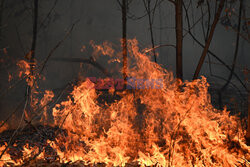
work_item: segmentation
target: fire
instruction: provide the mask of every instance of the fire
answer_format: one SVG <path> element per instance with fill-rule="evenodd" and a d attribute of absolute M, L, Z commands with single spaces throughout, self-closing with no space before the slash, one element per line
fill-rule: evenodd
<path fill-rule="evenodd" d="M 208 84 L 205 77 L 191 82 L 182 82 L 175 80 L 172 73 L 164 69 L 159 65 L 151 61 L 148 55 L 139 49 L 136 39 L 128 41 L 128 49 L 130 57 L 130 66 L 128 70 L 128 76 L 131 78 L 146 79 L 160 79 L 161 83 L 161 87 L 156 88 L 139 89 L 146 86 L 142 84 L 137 89 L 125 90 L 119 93 L 120 99 L 114 101 L 110 104 L 99 104 L 97 100 L 99 95 L 94 88 L 94 84 L 88 79 L 76 86 L 67 100 L 56 105 L 53 109 L 54 125 L 66 130 L 66 135 L 58 133 L 54 141 L 48 141 L 48 145 L 54 149 L 60 162 L 64 163 L 80 161 L 86 165 L 101 163 L 111 166 L 123 166 L 130 164 L 145 166 L 235 166 L 248 165 L 250 157 L 250 147 L 246 145 L 244 137 L 245 131 L 240 127 L 238 118 L 234 116 L 230 116 L 226 108 L 222 111 L 217 110 L 212 106 L 208 89 Z M 115 54 L 110 45 L 105 44 L 105 51 Z M 52 93 L 47 92 L 46 100 L 51 100 L 53 97 Z M 98 50 L 103 52 L 102 46 L 95 46 Z M 30 153 L 28 150 L 23 151 Z"/>
<path fill-rule="evenodd" d="M 7 123 L 6 125 L 4 121 L 0 121 L 0 133 L 8 129 L 9 128 L 8 125 Z"/>
<path fill-rule="evenodd" d="M 244 143 L 244 133 L 238 126 L 238 119 L 232 116 L 225 110 L 221 112 L 213 108 L 210 101 L 210 97 L 207 90 L 208 84 L 205 78 L 191 82 L 178 83 L 173 79 L 173 74 L 168 72 L 158 65 L 152 62 L 145 54 L 140 52 L 136 40 L 130 40 L 128 44 L 131 57 L 136 64 L 129 69 L 129 77 L 154 79 L 160 77 L 163 81 L 163 87 L 159 89 L 133 90 L 133 93 L 125 92 L 120 100 L 116 101 L 104 109 L 99 106 L 96 100 L 98 96 L 93 88 L 92 83 L 88 80 L 77 86 L 72 93 L 72 98 L 58 105 L 53 111 L 56 125 L 60 125 L 67 130 L 69 135 L 61 141 L 66 141 L 65 148 L 60 158 L 66 162 L 70 161 L 83 160 L 86 164 L 103 163 L 116 166 L 123 166 L 127 163 L 137 162 L 142 165 L 149 166 L 155 165 L 162 166 L 189 166 L 193 165 L 202 166 L 231 166 L 241 163 L 245 163 L 243 159 L 249 158 L 249 148 Z M 234 146 L 230 146 L 230 142 L 236 142 L 239 148 L 234 148 Z M 60 150 L 60 147 L 54 146 L 55 149 Z M 181 84 L 183 90 L 179 90 Z M 60 143 L 59 139 L 56 143 Z"/>
<path fill-rule="evenodd" d="M 34 154 L 38 153 L 39 149 L 38 147 L 32 147 L 28 145 L 30 144 L 25 144 L 27 145 L 24 145 L 21 152 L 22 156 L 22 158 L 21 159 L 17 159 L 17 158 L 13 160 L 14 159 L 12 159 L 14 155 L 8 154 L 4 154 L 1 159 L 0 164 L 0 166 L 6 166 L 6 161 L 9 166 L 18 165 L 26 164 L 24 163 L 28 160 L 29 160 L 30 157 L 36 155 Z M 1 152 L 7 147 L 7 143 L 4 144 L 4 145 L 0 147 L 0 152 Z M 41 155 L 37 159 L 44 158 L 43 154 L 39 154 Z M 8 152 L 11 152 L 11 149 L 8 149 Z M 16 146 L 15 144 L 14 147 Z"/>
<path fill-rule="evenodd" d="M 0 162 L 0 166 L 3 166 L 5 163 L 6 162 L 12 161 L 11 158 L 9 154 L 4 154 L 1 159 Z M 4 145 L 0 147 L 0 152 L 1 152 L 6 148 L 7 144 L 6 142 Z"/>
<path fill-rule="evenodd" d="M 21 69 L 19 73 L 19 77 L 21 78 L 23 76 L 29 76 L 30 74 L 30 65 L 27 61 L 23 60 L 20 60 L 17 64 L 20 68 Z"/>
<path fill-rule="evenodd" d="M 100 53 L 104 55 L 113 56 L 115 51 L 112 47 L 112 44 L 107 41 L 106 41 L 101 45 L 96 45 L 94 41 L 90 41 L 90 43 L 94 50 L 93 55 L 95 56 L 99 55 L 97 54 Z"/>
<path fill-rule="evenodd" d="M 52 101 L 53 97 L 54 97 L 54 93 L 52 91 L 48 90 L 46 90 L 44 96 L 41 100 L 40 103 L 40 107 L 43 108 L 43 114 L 44 112 L 42 119 L 40 121 L 45 123 L 45 125 L 47 121 L 48 122 L 47 108 L 47 104 L 51 101 Z"/>

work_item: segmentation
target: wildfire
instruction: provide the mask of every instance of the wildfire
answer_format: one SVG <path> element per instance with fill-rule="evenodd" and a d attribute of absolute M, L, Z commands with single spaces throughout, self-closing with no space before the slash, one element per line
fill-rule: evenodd
<path fill-rule="evenodd" d="M 0 133 L 8 129 L 8 124 L 6 124 L 2 121 L 0 121 Z"/>
<path fill-rule="evenodd" d="M 174 79 L 173 74 L 167 71 L 157 64 L 151 61 L 147 54 L 139 50 L 137 40 L 128 40 L 128 49 L 130 57 L 130 66 L 128 70 L 128 76 L 132 78 L 145 79 L 159 79 L 162 81 L 160 89 L 149 88 L 125 90 L 119 93 L 120 100 L 115 100 L 110 104 L 100 105 L 97 100 L 99 94 L 94 89 L 94 84 L 89 79 L 75 86 L 68 100 L 56 105 L 53 109 L 54 125 L 66 130 L 67 135 L 58 133 L 54 141 L 48 141 L 48 145 L 54 149 L 60 162 L 64 163 L 80 161 L 86 165 L 101 163 L 111 166 L 124 166 L 127 164 L 132 164 L 144 166 L 237 166 L 248 165 L 250 157 L 250 147 L 246 145 L 244 137 L 245 131 L 240 127 L 238 118 L 234 116 L 230 116 L 228 110 L 219 111 L 212 106 L 208 89 L 208 84 L 205 77 L 191 82 L 187 81 L 183 83 Z M 115 54 L 111 46 L 106 43 L 104 46 L 95 46 L 98 51 Z M 46 100 L 51 100 L 53 96 L 52 92 L 47 92 Z M 6 152 L 4 159 L 11 159 Z M 23 150 L 27 153 L 31 151 Z M 140 83 L 142 87 L 144 83 Z"/>
<path fill-rule="evenodd" d="M 31 68 L 29 63 L 28 62 L 24 60 L 19 60 L 21 61 L 18 61 L 17 65 L 19 66 L 21 70 L 20 70 L 19 74 L 19 78 L 27 76 L 30 76 L 30 68 Z M 31 79 L 27 77 L 26 82 L 27 80 L 28 85 L 32 86 L 33 84 L 31 80 L 28 79 Z"/>

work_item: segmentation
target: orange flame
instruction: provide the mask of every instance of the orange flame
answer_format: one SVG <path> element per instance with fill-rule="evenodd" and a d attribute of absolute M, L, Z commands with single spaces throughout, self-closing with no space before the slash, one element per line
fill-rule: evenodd
<path fill-rule="evenodd" d="M 212 106 L 208 89 L 208 84 L 205 77 L 194 81 L 181 83 L 175 80 L 172 73 L 162 68 L 160 65 L 150 61 L 150 57 L 140 51 L 137 40 L 128 40 L 128 52 L 130 56 L 128 73 L 128 77 L 140 79 L 161 79 L 161 86 L 158 85 L 158 90 L 153 88 L 128 90 L 119 93 L 121 100 L 115 100 L 110 104 L 99 104 L 97 100 L 98 96 L 93 83 L 88 79 L 75 87 L 68 99 L 57 105 L 53 110 L 54 124 L 66 130 L 67 135 L 59 134 L 54 141 L 48 141 L 48 144 L 56 151 L 61 163 L 81 161 L 86 165 L 90 164 L 103 163 L 109 166 L 124 166 L 128 163 L 144 166 L 228 166 L 239 166 L 243 164 L 247 165 L 250 155 L 250 147 L 245 144 L 244 133 L 246 132 L 238 126 L 239 119 L 234 116 L 230 116 L 228 110 L 219 111 Z M 94 47 L 96 53 L 101 51 L 107 54 L 115 54 L 112 45 L 106 44 L 104 48 Z M 45 104 L 54 97 L 51 91 L 47 93 L 41 103 Z M 29 149 L 24 151 L 30 154 Z M 5 159 L 10 158 L 6 155 Z"/>
<path fill-rule="evenodd" d="M 244 131 L 238 127 L 238 118 L 229 115 L 228 111 L 217 111 L 211 104 L 207 88 L 209 86 L 204 77 L 201 79 L 190 82 L 181 83 L 183 91 L 179 91 L 180 85 L 175 82 L 172 73 L 168 72 L 159 65 L 150 61 L 149 57 L 139 51 L 137 40 L 129 40 L 128 45 L 129 53 L 131 57 L 130 61 L 136 63 L 129 70 L 129 77 L 153 79 L 162 79 L 163 84 L 161 89 L 134 90 L 133 93 L 124 92 L 121 100 L 115 102 L 102 109 L 97 102 L 97 95 L 91 82 L 87 80 L 74 88 L 71 98 L 54 108 L 53 113 L 56 125 L 60 125 L 69 132 L 67 137 L 59 137 L 52 147 L 57 150 L 62 161 L 66 162 L 71 161 L 82 160 L 86 164 L 103 163 L 115 166 L 123 166 L 127 163 L 131 163 L 136 162 L 143 166 L 190 166 L 194 165 L 199 166 L 231 166 L 244 163 L 244 159 L 249 158 L 249 147 L 244 144 Z M 237 143 L 237 148 L 229 143 Z M 60 149 L 63 144 L 66 149 Z"/>
<path fill-rule="evenodd" d="M 8 129 L 9 127 L 7 123 L 4 123 L 4 121 L 0 121 L 0 125 L 1 127 L 0 127 L 0 133 Z M 4 124 L 3 123 L 4 123 Z"/>

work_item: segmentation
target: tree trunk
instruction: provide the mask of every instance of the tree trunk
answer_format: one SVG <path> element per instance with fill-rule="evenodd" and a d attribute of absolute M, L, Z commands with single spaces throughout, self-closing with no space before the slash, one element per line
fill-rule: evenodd
<path fill-rule="evenodd" d="M 176 22 L 175 20 L 176 24 L 176 77 L 181 80 L 183 80 L 183 72 L 182 57 L 183 39 L 183 17 L 182 6 L 183 0 L 176 0 L 175 6 L 176 18 L 175 16 Z"/>
<path fill-rule="evenodd" d="M 250 90 L 248 93 L 248 125 L 246 138 L 247 140 L 247 144 L 250 145 Z"/>
<path fill-rule="evenodd" d="M 4 8 L 4 4 L 5 0 L 1 0 L 0 3 L 0 42 L 2 39 L 2 27 L 3 29 L 2 24 L 2 20 Z M 1 47 L 2 47 L 2 46 L 1 45 Z"/>
<path fill-rule="evenodd" d="M 154 38 L 153 29 L 152 25 L 153 26 L 151 15 L 151 0 L 147 0 L 147 5 L 145 1 L 146 0 L 142 1 L 144 2 L 144 5 L 147 12 L 149 22 L 150 30 L 151 41 L 153 54 L 154 58 L 154 62 L 157 63 L 157 59 L 155 49 Z"/>
<path fill-rule="evenodd" d="M 124 85 L 126 88 L 127 74 L 127 0 L 122 0 L 122 46 L 123 62 L 123 71 Z"/>
<path fill-rule="evenodd" d="M 35 55 L 36 44 L 37 38 L 37 29 L 38 13 L 38 0 L 34 0 L 34 13 L 33 28 L 33 36 L 31 48 L 31 54 L 30 63 L 33 64 L 34 63 Z M 31 74 L 33 74 L 33 70 L 34 66 L 32 65 L 31 66 Z"/>
<path fill-rule="evenodd" d="M 246 68 L 244 72 L 246 79 L 245 77 L 246 82 L 248 85 L 248 104 L 247 102 L 248 108 L 248 117 L 247 124 L 248 124 L 247 128 L 247 132 L 245 137 L 247 142 L 247 146 L 248 144 L 250 147 L 250 91 L 249 78 L 248 78 L 250 70 L 249 70 Z"/>
<path fill-rule="evenodd" d="M 219 20 L 221 13 L 225 3 L 225 0 L 221 0 L 215 17 L 212 25 L 211 28 L 209 35 L 207 40 L 203 51 L 198 64 L 194 74 L 193 79 L 197 79 L 200 72 L 201 68 L 203 64 L 209 48 L 214 34 L 215 29 Z"/>
<path fill-rule="evenodd" d="M 38 0 L 34 0 L 34 9 L 33 26 L 33 34 L 31 47 L 30 52 L 30 57 L 28 57 L 30 64 L 30 78 L 34 77 L 32 76 L 34 75 L 35 61 L 35 53 L 37 37 L 37 32 L 38 16 Z M 31 110 L 32 94 L 33 85 L 28 84 L 27 88 L 26 97 L 27 97 L 26 102 L 27 102 L 26 109 Z M 31 79 L 32 81 L 30 82 L 34 82 L 33 79 Z"/>

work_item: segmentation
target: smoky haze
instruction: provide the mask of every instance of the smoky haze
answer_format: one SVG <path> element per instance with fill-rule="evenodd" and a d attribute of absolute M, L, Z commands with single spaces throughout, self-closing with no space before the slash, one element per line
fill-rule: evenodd
<path fill-rule="evenodd" d="M 103 77 L 103 74 L 95 68 L 86 64 L 56 61 L 56 58 L 89 58 L 92 54 L 92 49 L 90 45 L 90 41 L 100 44 L 106 41 L 112 42 L 117 52 L 121 52 L 120 41 L 122 34 L 122 16 L 120 4 L 115 0 L 43 0 L 39 1 L 37 45 L 35 52 L 35 58 L 38 63 L 44 60 L 55 46 L 62 40 L 70 29 L 75 24 L 74 28 L 69 35 L 55 51 L 47 63 L 43 73 L 46 79 L 45 81 L 41 81 L 39 86 L 41 90 L 49 89 L 57 91 L 68 83 L 73 81 L 80 76 L 84 77 L 89 76 Z M 7 57 L 8 62 L 1 65 L 1 87 L 3 93 L 9 86 L 8 74 L 13 74 L 17 72 L 16 62 L 21 59 L 25 59 L 25 55 L 29 52 L 32 41 L 33 11 L 33 1 L 29 0 L 6 0 L 2 12 L 1 31 L 2 37 L 0 42 L 1 48 L 7 48 L 7 55 L 1 49 L 1 57 Z M 163 1 L 156 9 L 154 13 L 153 26 L 155 45 L 175 44 L 175 7 L 168 1 Z M 127 26 L 127 35 L 128 39 L 137 38 L 140 48 L 151 47 L 151 41 L 148 20 L 143 3 L 139 0 L 135 0 L 129 4 L 129 8 Z M 235 44 L 237 34 L 234 30 L 227 28 L 219 22 L 209 49 L 219 57 L 227 64 L 231 66 L 233 58 L 236 42 Z M 188 35 L 186 35 L 183 42 L 183 58 L 184 80 L 191 80 L 203 49 Z M 5 119 L 16 107 L 25 95 L 25 83 L 23 82 L 11 90 L 5 95 L 1 97 L 1 120 Z M 250 61 L 249 57 L 250 49 L 249 41 L 240 37 L 240 42 L 239 53 L 235 72 L 244 80 L 243 68 L 250 68 Z M 156 50 L 159 55 L 156 61 L 164 67 L 175 74 L 175 48 L 166 46 L 161 47 Z M 108 70 L 115 73 L 115 77 L 122 77 L 115 69 L 119 69 L 123 65 L 118 63 L 107 63 L 109 57 L 101 55 L 96 61 Z M 201 71 L 200 75 L 205 75 L 211 83 L 223 85 L 225 81 L 220 80 L 211 76 L 208 63 L 206 59 Z M 190 12 L 192 24 L 201 18 L 201 9 L 196 7 L 198 1 L 194 0 L 189 4 L 192 9 Z M 227 78 L 230 72 L 224 66 L 216 64 L 212 64 L 212 70 L 214 74 L 222 77 Z M 192 33 L 204 44 L 202 28 L 200 22 L 192 29 Z M 249 12 L 250 1 L 246 0 L 244 5 L 247 19 L 249 16 Z M 187 31 L 187 22 L 183 16 L 184 26 L 184 35 Z M 241 89 L 241 85 L 233 77 L 232 81 Z M 238 5 L 236 2 L 235 6 L 236 14 L 238 11 Z M 218 63 L 212 56 L 211 62 Z M 15 79 L 10 82 L 13 84 L 18 80 Z M 87 49 L 81 51 L 84 45 Z M 238 19 L 231 19 L 236 23 Z"/>

